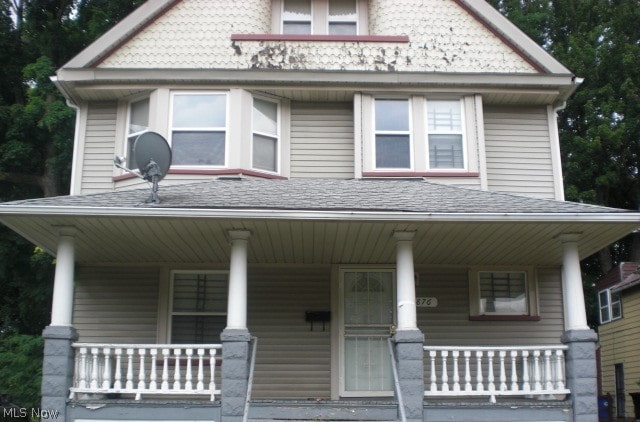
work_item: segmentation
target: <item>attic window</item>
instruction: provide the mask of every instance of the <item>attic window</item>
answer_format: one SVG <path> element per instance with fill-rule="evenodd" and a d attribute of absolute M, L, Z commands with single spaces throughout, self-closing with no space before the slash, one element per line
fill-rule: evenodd
<path fill-rule="evenodd" d="M 311 0 L 284 0 L 282 16 L 282 30 L 283 34 L 312 34 L 312 21 Z"/>
<path fill-rule="evenodd" d="M 287 35 L 330 36 L 354 36 L 367 34 L 367 0 L 273 0 L 274 23 L 278 22 L 281 28 L 274 28 L 274 32 Z"/>

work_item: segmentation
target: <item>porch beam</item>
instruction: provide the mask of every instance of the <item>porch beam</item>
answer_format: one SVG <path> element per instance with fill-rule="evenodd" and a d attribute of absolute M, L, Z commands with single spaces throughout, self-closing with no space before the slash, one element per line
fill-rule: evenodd
<path fill-rule="evenodd" d="M 416 232 L 402 231 L 398 231 L 393 233 L 396 243 L 396 249 L 397 257 L 396 261 L 397 271 L 397 312 L 398 330 L 417 330 L 416 300 L 414 268 L 413 251 L 413 239 Z"/>
<path fill-rule="evenodd" d="M 76 233 L 76 229 L 72 227 L 64 227 L 60 229 L 57 251 L 52 305 L 51 326 L 63 326 L 72 327 L 72 322 L 74 285 L 75 249 L 74 237 Z"/>
<path fill-rule="evenodd" d="M 228 296 L 227 325 L 226 329 L 241 330 L 247 330 L 247 258 L 248 240 L 250 236 L 250 232 L 246 230 L 230 230 L 228 233 L 231 245 Z"/>
<path fill-rule="evenodd" d="M 579 234 L 571 233 L 569 234 L 564 234 L 559 237 L 563 247 L 562 285 L 565 326 L 565 330 L 569 331 L 574 330 L 589 330 L 587 322 L 585 303 L 581 273 L 578 245 Z"/>

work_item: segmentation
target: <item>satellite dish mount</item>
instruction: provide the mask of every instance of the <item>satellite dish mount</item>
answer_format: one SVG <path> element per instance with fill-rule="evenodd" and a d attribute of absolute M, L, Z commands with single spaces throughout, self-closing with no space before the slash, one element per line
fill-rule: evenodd
<path fill-rule="evenodd" d="M 145 132 L 137 137 L 134 144 L 133 153 L 133 158 L 139 169 L 139 173 L 125 167 L 122 164 L 124 160 L 116 156 L 114 160 L 114 165 L 118 168 L 122 169 L 144 180 L 151 182 L 151 194 L 145 202 L 160 203 L 158 195 L 158 184 L 167 174 L 171 163 L 172 155 L 171 150 L 166 140 L 159 134 L 155 132 Z"/>

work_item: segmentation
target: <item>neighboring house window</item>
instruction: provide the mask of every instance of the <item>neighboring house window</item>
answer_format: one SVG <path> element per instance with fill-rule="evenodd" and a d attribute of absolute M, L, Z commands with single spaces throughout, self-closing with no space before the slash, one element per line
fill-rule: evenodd
<path fill-rule="evenodd" d="M 312 34 L 312 15 L 311 0 L 284 0 L 282 16 L 282 30 L 284 34 Z"/>
<path fill-rule="evenodd" d="M 598 296 L 600 313 L 600 322 L 605 323 L 622 318 L 621 298 L 619 292 L 612 292 L 608 289 L 599 292 Z"/>
<path fill-rule="evenodd" d="M 172 164 L 178 166 L 214 166 L 221 167 L 226 165 L 227 97 L 226 93 L 202 92 L 196 93 L 174 93 L 172 97 L 171 132 Z"/>
<path fill-rule="evenodd" d="M 127 137 L 127 142 L 126 163 L 128 168 L 134 170 L 138 168 L 134 156 L 133 150 L 135 141 L 139 135 L 145 132 L 149 129 L 149 97 L 141 100 L 129 103 L 128 112 Z"/>
<path fill-rule="evenodd" d="M 171 290 L 170 342 L 174 344 L 214 343 L 220 342 L 220 334 L 226 325 L 226 321 L 228 274 L 224 272 L 177 271 L 172 273 Z"/>
<path fill-rule="evenodd" d="M 535 281 L 531 276 L 531 271 L 519 270 L 488 270 L 480 269 L 470 272 L 470 299 L 472 316 L 493 316 L 506 317 L 537 316 L 537 297 Z"/>
<path fill-rule="evenodd" d="M 316 35 L 359 35 L 359 13 L 358 0 L 282 0 L 281 18 L 283 34 Z"/>
<path fill-rule="evenodd" d="M 427 100 L 427 118 L 429 166 L 430 169 L 461 169 L 465 168 L 465 160 L 463 123 L 462 104 L 460 100 L 450 101 L 439 101 Z"/>
<path fill-rule="evenodd" d="M 410 119 L 410 107 L 408 99 L 376 99 L 375 104 L 375 167 L 378 169 L 411 169 L 411 142 Z"/>
<path fill-rule="evenodd" d="M 255 98 L 253 100 L 253 130 L 252 165 L 255 169 L 278 173 L 279 139 L 278 104 L 274 102 Z"/>

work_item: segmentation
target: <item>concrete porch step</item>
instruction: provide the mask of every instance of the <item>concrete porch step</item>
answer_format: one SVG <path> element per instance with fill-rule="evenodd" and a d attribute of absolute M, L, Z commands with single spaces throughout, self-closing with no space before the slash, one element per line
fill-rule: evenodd
<path fill-rule="evenodd" d="M 249 412 L 249 421 L 258 422 L 289 422 L 312 421 L 359 421 L 386 422 L 398 420 L 398 408 L 395 401 L 323 401 L 252 401 Z"/>

